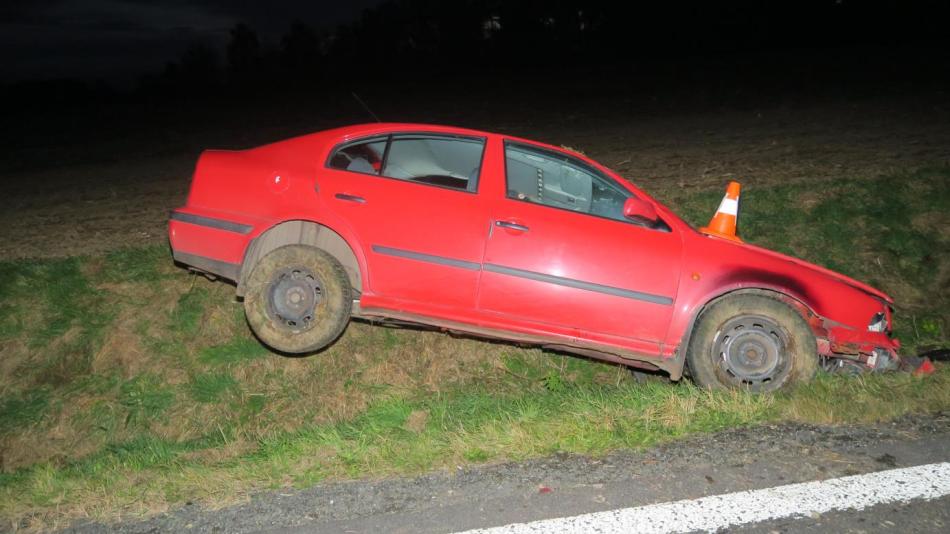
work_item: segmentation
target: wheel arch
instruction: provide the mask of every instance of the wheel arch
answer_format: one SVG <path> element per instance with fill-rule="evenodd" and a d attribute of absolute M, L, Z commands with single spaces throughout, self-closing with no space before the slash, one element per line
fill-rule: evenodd
<path fill-rule="evenodd" d="M 739 295 L 759 295 L 774 299 L 784 303 L 800 314 L 817 338 L 825 334 L 816 329 L 816 325 L 812 318 L 820 316 L 806 303 L 798 298 L 778 289 L 767 287 L 743 287 L 728 290 L 717 294 L 707 299 L 702 305 L 697 307 L 689 321 L 676 351 L 676 357 L 685 365 L 685 355 L 699 319 L 705 310 L 709 309 L 715 303 L 728 298 Z"/>
<path fill-rule="evenodd" d="M 340 233 L 325 225 L 314 221 L 302 219 L 294 219 L 280 222 L 269 228 L 253 239 L 246 248 L 237 283 L 237 296 L 245 296 L 245 281 L 262 257 L 281 246 L 299 244 L 312 246 L 324 250 L 340 262 L 346 272 L 355 296 L 362 294 L 365 278 L 365 266 L 357 254 L 357 250 Z"/>

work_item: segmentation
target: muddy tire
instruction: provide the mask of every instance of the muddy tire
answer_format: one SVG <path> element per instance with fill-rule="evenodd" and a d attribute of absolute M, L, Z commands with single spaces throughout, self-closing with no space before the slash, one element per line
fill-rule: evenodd
<path fill-rule="evenodd" d="M 244 304 L 247 321 L 254 332 L 263 343 L 281 352 L 292 353 L 314 352 L 328 345 L 342 333 L 349 321 L 352 303 L 351 289 L 345 269 L 334 257 L 322 250 L 305 245 L 287 245 L 270 252 L 257 263 L 247 280 Z"/>
<path fill-rule="evenodd" d="M 779 300 L 758 294 L 740 294 L 719 300 L 703 311 L 691 336 L 687 353 L 687 363 L 693 380 L 701 386 L 711 389 L 745 389 L 755 392 L 772 392 L 811 380 L 817 371 L 818 363 L 816 340 L 809 326 L 798 312 Z"/>

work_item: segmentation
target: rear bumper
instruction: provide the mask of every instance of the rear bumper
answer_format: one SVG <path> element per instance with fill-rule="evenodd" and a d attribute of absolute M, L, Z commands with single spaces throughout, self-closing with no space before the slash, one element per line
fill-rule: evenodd
<path fill-rule="evenodd" d="M 234 281 L 239 281 L 244 253 L 254 231 L 254 225 L 229 217 L 222 217 L 217 214 L 198 212 L 187 208 L 171 211 L 169 223 L 169 240 L 175 261 L 186 265 L 194 269 Z"/>
<path fill-rule="evenodd" d="M 173 257 L 176 262 L 186 265 L 190 268 L 202 272 L 207 273 L 230 280 L 237 282 L 240 276 L 241 264 L 230 263 L 215 259 L 179 251 L 173 248 Z"/>

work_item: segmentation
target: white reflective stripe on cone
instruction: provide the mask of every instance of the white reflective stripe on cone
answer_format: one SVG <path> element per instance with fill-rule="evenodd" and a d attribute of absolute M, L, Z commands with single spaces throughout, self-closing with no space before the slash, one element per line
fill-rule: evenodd
<path fill-rule="evenodd" d="M 724 197 L 718 209 L 718 212 L 727 214 L 737 216 L 738 210 L 738 199 L 731 199 L 727 197 Z"/>

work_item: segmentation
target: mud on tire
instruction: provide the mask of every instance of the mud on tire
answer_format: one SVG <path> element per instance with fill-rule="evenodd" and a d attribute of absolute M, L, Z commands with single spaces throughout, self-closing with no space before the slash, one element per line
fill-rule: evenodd
<path fill-rule="evenodd" d="M 288 245 L 276 249 L 261 258 L 246 281 L 246 293 L 244 299 L 245 314 L 250 327 L 262 342 L 279 351 L 290 353 L 303 353 L 316 351 L 328 345 L 342 333 L 349 321 L 352 303 L 351 289 L 345 269 L 333 256 L 317 248 L 301 245 Z"/>
<path fill-rule="evenodd" d="M 693 380 L 701 386 L 711 389 L 747 389 L 754 392 L 771 392 L 811 380 L 817 371 L 818 363 L 816 340 L 809 326 L 798 312 L 779 300 L 760 294 L 742 294 L 723 298 L 702 312 L 690 339 L 686 359 Z"/>

